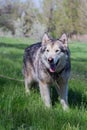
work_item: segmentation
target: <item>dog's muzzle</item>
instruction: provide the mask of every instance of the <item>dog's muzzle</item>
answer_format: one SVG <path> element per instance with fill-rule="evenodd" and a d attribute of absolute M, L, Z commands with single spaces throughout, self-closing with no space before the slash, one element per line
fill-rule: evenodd
<path fill-rule="evenodd" d="M 54 72 L 56 71 L 56 67 L 59 61 L 59 59 L 55 65 L 54 60 L 54 59 L 50 57 L 49 59 L 48 57 L 48 60 L 50 67 L 49 71 L 53 73 Z"/>

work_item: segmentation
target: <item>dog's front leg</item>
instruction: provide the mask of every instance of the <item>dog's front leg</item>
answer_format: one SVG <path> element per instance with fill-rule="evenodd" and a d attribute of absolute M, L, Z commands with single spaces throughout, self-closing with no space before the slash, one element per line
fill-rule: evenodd
<path fill-rule="evenodd" d="M 50 107 L 51 106 L 50 93 L 49 88 L 47 84 L 41 81 L 40 80 L 39 85 L 41 97 L 47 107 Z"/>
<path fill-rule="evenodd" d="M 66 83 L 64 87 L 63 85 L 61 89 L 60 92 L 61 90 L 60 95 L 60 103 L 61 103 L 64 110 L 68 110 L 68 84 Z"/>
<path fill-rule="evenodd" d="M 68 108 L 68 83 L 67 82 L 65 83 L 59 86 L 61 87 L 58 89 L 58 92 L 60 96 L 60 102 L 64 110 L 67 110 Z"/>

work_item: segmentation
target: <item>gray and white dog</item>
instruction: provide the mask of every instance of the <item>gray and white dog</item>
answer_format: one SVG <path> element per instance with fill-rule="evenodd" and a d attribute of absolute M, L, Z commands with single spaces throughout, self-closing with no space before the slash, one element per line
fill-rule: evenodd
<path fill-rule="evenodd" d="M 58 93 L 60 97 L 60 101 L 64 110 L 66 110 L 68 107 L 68 81 L 70 73 L 71 66 L 70 63 L 70 52 L 68 47 L 67 38 L 66 34 L 63 34 L 60 39 L 53 39 L 49 38 L 49 36 L 45 33 L 42 39 L 42 42 L 37 43 L 32 45 L 25 49 L 25 52 L 23 62 L 24 62 L 23 69 L 25 81 L 25 88 L 27 93 L 30 93 L 30 83 L 33 81 L 35 81 L 39 83 L 39 86 L 41 97 L 47 107 L 50 107 L 51 105 L 50 93 L 49 88 L 50 88 L 49 84 L 55 83 L 57 90 Z"/>

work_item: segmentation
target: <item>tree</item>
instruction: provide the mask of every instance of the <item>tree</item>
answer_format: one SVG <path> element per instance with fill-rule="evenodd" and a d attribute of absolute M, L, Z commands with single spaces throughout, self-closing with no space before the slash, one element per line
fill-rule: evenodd
<path fill-rule="evenodd" d="M 87 0 L 82 0 L 84 1 L 80 0 L 79 1 L 79 10 L 78 8 L 79 19 L 78 24 L 79 22 L 79 30 L 80 34 L 82 34 L 87 33 Z"/>
<path fill-rule="evenodd" d="M 52 35 L 56 37 L 58 36 L 56 35 L 62 35 L 60 34 L 64 32 L 66 33 L 70 36 L 74 34 L 83 33 L 81 32 L 85 33 L 87 31 L 86 27 L 87 28 L 87 0 L 82 0 L 84 1 L 78 0 L 54 0 L 56 1 L 50 0 L 43 0 L 43 11 L 44 23 L 45 23 L 47 27 L 47 31 L 53 32 L 52 33 Z"/>
<path fill-rule="evenodd" d="M 54 30 L 55 26 L 54 28 L 54 13 L 55 5 L 55 1 L 53 0 L 43 0 L 42 6 L 43 16 L 44 23 L 46 24 L 47 28 L 47 30 L 45 31 L 52 32 L 50 31 Z"/>

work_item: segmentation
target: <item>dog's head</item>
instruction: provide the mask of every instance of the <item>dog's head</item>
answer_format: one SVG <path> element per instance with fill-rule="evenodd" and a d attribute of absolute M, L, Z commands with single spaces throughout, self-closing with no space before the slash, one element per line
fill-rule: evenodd
<path fill-rule="evenodd" d="M 42 58 L 42 61 L 49 70 L 50 72 L 54 72 L 57 71 L 58 67 L 61 67 L 65 65 L 66 63 L 67 58 L 67 54 L 65 53 L 68 47 L 67 42 L 67 38 L 66 34 L 63 34 L 60 39 L 55 40 L 50 38 L 48 38 L 50 37 L 46 34 L 45 33 L 42 39 L 42 47 L 41 45 L 42 52 L 42 56 L 41 54 Z"/>

